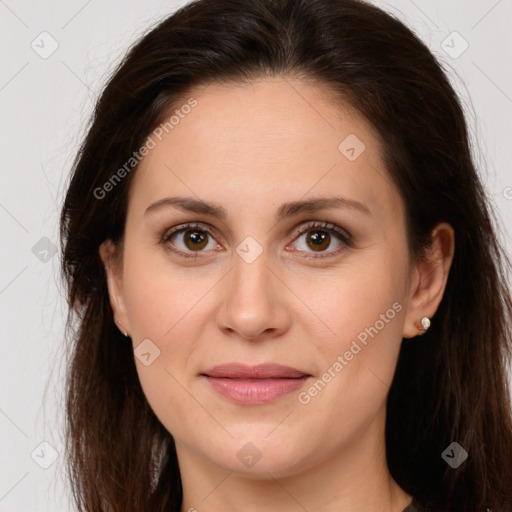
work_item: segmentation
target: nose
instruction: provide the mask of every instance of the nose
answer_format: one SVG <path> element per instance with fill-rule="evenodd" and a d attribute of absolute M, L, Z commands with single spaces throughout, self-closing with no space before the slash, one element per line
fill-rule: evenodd
<path fill-rule="evenodd" d="M 267 255 L 264 250 L 254 261 L 246 260 L 238 254 L 233 255 L 233 266 L 223 281 L 223 292 L 220 296 L 220 301 L 216 315 L 218 327 L 227 334 L 232 336 L 237 335 L 245 339 L 253 340 L 280 336 L 290 327 L 290 307 L 285 306 L 291 295 L 283 280 L 271 266 Z"/>

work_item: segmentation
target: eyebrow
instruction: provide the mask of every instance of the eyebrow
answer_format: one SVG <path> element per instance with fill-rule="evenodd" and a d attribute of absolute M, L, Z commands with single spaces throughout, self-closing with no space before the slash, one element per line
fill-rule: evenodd
<path fill-rule="evenodd" d="M 288 202 L 281 205 L 276 214 L 276 221 L 303 213 L 310 213 L 326 209 L 339 208 L 343 208 L 352 209 L 366 215 L 372 215 L 370 209 L 360 202 L 339 196 L 329 197 L 318 197 L 307 200 Z M 227 218 L 227 213 L 223 206 L 188 197 L 176 196 L 163 198 L 152 204 L 146 209 L 144 215 L 146 215 L 171 206 L 176 207 L 184 211 L 208 215 L 218 218 L 223 220 Z"/>

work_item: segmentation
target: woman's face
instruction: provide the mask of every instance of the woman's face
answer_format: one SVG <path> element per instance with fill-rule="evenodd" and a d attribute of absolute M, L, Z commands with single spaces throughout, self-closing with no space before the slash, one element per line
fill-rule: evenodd
<path fill-rule="evenodd" d="M 348 107 L 342 110 L 324 89 L 295 79 L 258 80 L 246 85 L 208 85 L 191 91 L 197 105 L 179 110 L 179 122 L 151 137 L 156 144 L 139 165 L 131 187 L 121 268 L 109 274 L 109 287 L 115 316 L 133 340 L 137 370 L 144 393 L 158 418 L 175 438 L 180 459 L 191 457 L 230 470 L 283 476 L 319 464 L 338 452 L 351 450 L 362 438 L 377 439 L 384 431 L 386 398 L 393 376 L 403 336 L 416 336 L 410 305 L 416 278 L 409 266 L 403 203 L 383 164 L 378 139 L 368 123 Z M 278 364 L 295 369 L 295 374 L 272 368 L 241 370 L 239 365 L 256 365 Z M 214 372 L 211 368 L 234 363 L 232 367 Z M 169 237 L 171 230 L 193 224 Z"/>

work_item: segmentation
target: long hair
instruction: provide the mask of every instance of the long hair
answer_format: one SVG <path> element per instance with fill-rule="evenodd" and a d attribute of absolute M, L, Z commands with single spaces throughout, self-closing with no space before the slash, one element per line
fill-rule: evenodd
<path fill-rule="evenodd" d="M 107 292 L 105 271 L 97 249 L 106 238 L 122 244 L 130 183 L 137 170 L 136 164 L 103 198 L 105 185 L 142 145 L 164 116 L 197 85 L 215 82 L 242 83 L 261 77 L 296 77 L 321 83 L 365 117 L 381 136 L 385 166 L 406 207 L 408 246 L 413 261 L 421 261 L 430 240 L 430 231 L 441 220 L 451 224 L 455 232 L 455 252 L 444 295 L 428 332 L 403 342 L 387 403 L 386 441 L 388 468 L 397 483 L 417 500 L 444 512 L 510 512 L 512 508 L 512 412 L 508 375 L 512 350 L 512 295 L 507 279 L 511 265 L 496 235 L 496 218 L 475 167 L 462 106 L 446 75 L 425 44 L 399 20 L 376 7 L 359 0 L 194 0 L 163 20 L 135 43 L 109 78 L 96 105 L 88 131 L 75 160 L 61 214 L 62 269 L 68 294 L 68 338 L 70 355 L 66 385 L 66 441 L 67 465 L 75 503 L 80 511 L 139 512 L 179 511 L 182 499 L 181 480 L 173 437 L 156 418 L 145 397 L 137 376 L 132 348 L 115 326 Z M 468 452 L 468 458 L 457 468 L 450 467 L 440 455 L 454 441 Z"/>

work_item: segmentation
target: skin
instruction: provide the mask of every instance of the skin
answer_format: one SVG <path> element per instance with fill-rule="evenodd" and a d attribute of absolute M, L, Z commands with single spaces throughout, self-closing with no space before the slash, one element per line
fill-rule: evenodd
<path fill-rule="evenodd" d="M 380 139 L 369 123 L 346 104 L 335 103 L 332 94 L 320 85 L 289 78 L 260 79 L 244 85 L 220 84 L 200 86 L 189 93 L 199 103 L 141 162 L 131 186 L 123 246 L 116 249 L 108 239 L 99 250 L 106 269 L 114 320 L 131 336 L 134 349 L 147 338 L 161 353 L 148 367 L 135 358 L 141 385 L 152 409 L 176 441 L 184 494 L 182 511 L 302 511 L 401 512 L 413 499 L 392 479 L 386 463 L 385 446 L 386 398 L 392 381 L 402 340 L 420 334 L 418 326 L 422 316 L 433 317 L 443 296 L 454 249 L 453 228 L 444 222 L 433 229 L 430 257 L 416 265 L 411 263 L 407 249 L 404 205 L 383 164 Z M 308 404 L 299 403 L 297 391 L 264 405 L 238 405 L 217 394 L 198 374 L 213 365 L 236 361 L 251 364 L 275 362 L 297 368 L 313 376 L 301 391 L 309 389 L 349 348 L 358 335 L 386 314 L 395 302 L 402 307 L 361 349 Z M 335 195 L 359 201 L 370 209 L 370 216 L 350 208 L 334 208 L 301 214 L 275 222 L 274 213 L 285 202 Z M 146 208 L 161 198 L 180 195 L 217 203 L 227 210 L 226 219 L 184 211 L 172 206 L 144 215 Z M 312 221 L 332 222 L 353 236 L 353 245 L 346 245 L 333 234 L 320 251 L 310 242 L 315 228 L 297 237 L 297 230 Z M 166 242 L 159 241 L 168 230 L 188 222 L 199 222 L 215 231 L 200 248 L 183 232 Z M 337 147 L 351 133 L 365 143 L 365 150 L 352 162 Z M 250 264 L 235 251 L 246 236 L 254 237 L 263 252 Z M 250 441 L 262 457 L 251 467 L 245 466 L 236 454 Z M 179 257 L 166 249 L 174 243 L 175 248 L 199 256 L 196 260 Z"/>

